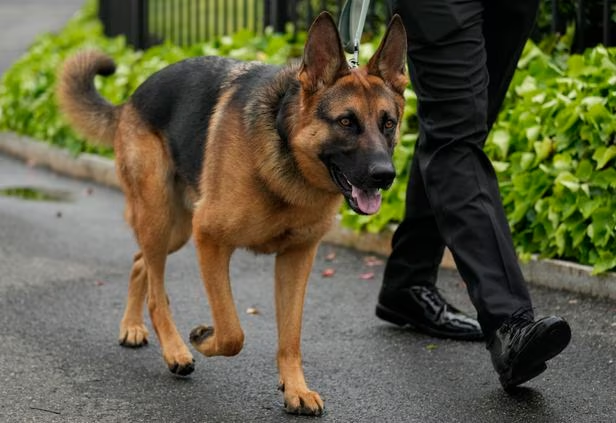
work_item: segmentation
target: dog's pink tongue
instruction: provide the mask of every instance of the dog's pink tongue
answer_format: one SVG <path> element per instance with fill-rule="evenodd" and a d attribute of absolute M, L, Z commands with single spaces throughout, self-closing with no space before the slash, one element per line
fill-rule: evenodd
<path fill-rule="evenodd" d="M 351 194 L 358 206 L 361 211 L 366 214 L 372 214 L 376 213 L 380 209 L 381 201 L 381 192 L 377 189 L 367 190 L 363 190 L 352 186 L 352 192 Z"/>

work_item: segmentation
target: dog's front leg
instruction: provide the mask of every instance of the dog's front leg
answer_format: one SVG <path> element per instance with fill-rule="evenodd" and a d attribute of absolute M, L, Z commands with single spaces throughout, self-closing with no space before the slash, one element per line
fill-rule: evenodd
<path fill-rule="evenodd" d="M 200 352 L 206 356 L 232 356 L 238 354 L 243 346 L 244 336 L 232 295 L 229 277 L 229 265 L 233 247 L 221 245 L 213 238 L 201 231 L 195 231 L 194 234 L 202 277 L 210 305 L 214 323 L 213 327 L 201 325 L 191 330 L 190 339 L 193 346 Z"/>
<path fill-rule="evenodd" d="M 318 393 L 308 389 L 305 380 L 301 360 L 300 340 L 304 298 L 308 279 L 312 266 L 318 244 L 312 244 L 299 248 L 291 249 L 279 254 L 276 258 L 276 273 L 275 290 L 276 312 L 279 342 L 277 358 L 280 380 L 280 388 L 284 394 L 285 411 L 291 413 L 314 415 L 320 415 L 323 410 L 323 402 Z"/>

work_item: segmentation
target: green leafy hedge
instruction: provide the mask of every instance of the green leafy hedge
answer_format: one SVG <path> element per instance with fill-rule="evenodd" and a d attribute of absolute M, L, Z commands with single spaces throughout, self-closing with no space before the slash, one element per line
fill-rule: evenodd
<path fill-rule="evenodd" d="M 538 253 L 546 257 L 558 257 L 592 265 L 597 273 L 616 267 L 616 171 L 613 166 L 616 155 L 614 140 L 616 129 L 616 50 L 599 47 L 587 50 L 584 55 L 564 55 L 559 53 L 549 56 L 530 43 L 520 63 L 505 105 L 488 141 L 486 148 L 498 172 L 502 194 L 518 252 L 523 255 Z"/>
<path fill-rule="evenodd" d="M 505 106 L 486 144 L 486 149 L 497 170 L 505 206 L 513 231 L 516 248 L 523 258 L 530 254 L 567 259 L 594 266 L 596 273 L 616 268 L 616 218 L 614 214 L 616 171 L 613 166 L 616 150 L 613 140 L 616 129 L 615 111 L 616 51 L 598 47 L 581 55 L 568 55 L 561 41 L 550 38 L 540 48 L 532 43 L 528 44 L 507 97 Z M 64 59 L 73 52 L 86 47 L 98 48 L 112 55 L 119 65 L 114 77 L 97 79 L 96 83 L 103 96 L 115 103 L 122 103 L 142 81 L 156 70 L 187 57 L 199 55 L 221 55 L 280 64 L 301 54 L 303 35 L 294 40 L 291 33 L 256 36 L 245 31 L 210 43 L 183 48 L 170 44 L 154 47 L 145 52 L 137 52 L 126 46 L 123 38 L 106 39 L 96 18 L 95 5 L 92 1 L 57 34 L 49 34 L 39 37 L 29 50 L 0 80 L 0 129 L 14 131 L 64 147 L 75 153 L 87 151 L 112 156 L 111 151 L 91 146 L 73 132 L 60 117 L 53 97 L 56 74 Z M 360 230 L 376 232 L 402 219 L 408 168 L 417 135 L 416 96 L 408 89 L 402 138 L 394 156 L 399 178 L 385 195 L 381 212 L 374 217 L 358 216 L 346 208 L 342 209 L 343 225 Z M 373 42 L 361 48 L 363 64 L 371 56 L 380 37 Z"/>
<path fill-rule="evenodd" d="M 111 55 L 118 65 L 115 75 L 110 78 L 97 78 L 96 83 L 103 96 L 115 103 L 121 103 L 151 74 L 167 65 L 188 57 L 200 55 L 225 55 L 247 60 L 263 60 L 273 63 L 284 63 L 288 57 L 299 54 L 301 46 L 288 43 L 291 36 L 271 34 L 255 38 L 250 32 L 240 32 L 231 37 L 225 37 L 215 43 L 199 45 L 183 48 L 169 43 L 154 47 L 144 52 L 134 50 L 126 45 L 124 37 L 106 38 L 103 34 L 102 26 L 96 17 L 96 1 L 88 1 L 82 10 L 77 13 L 60 33 L 40 35 L 29 49 L 0 79 L 0 129 L 10 130 L 37 138 L 68 149 L 73 153 L 90 152 L 111 155 L 111 151 L 89 145 L 69 128 L 58 113 L 54 97 L 56 75 L 64 60 L 73 53 L 84 48 L 97 48 Z"/>

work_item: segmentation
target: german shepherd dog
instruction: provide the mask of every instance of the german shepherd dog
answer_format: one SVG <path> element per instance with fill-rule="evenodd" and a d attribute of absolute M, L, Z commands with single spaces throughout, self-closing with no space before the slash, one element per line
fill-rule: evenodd
<path fill-rule="evenodd" d="M 174 324 L 164 285 L 166 256 L 178 250 L 193 236 L 214 326 L 197 326 L 188 336 L 195 349 L 206 356 L 232 356 L 239 353 L 245 340 L 230 289 L 229 262 L 235 248 L 245 248 L 260 253 L 275 254 L 275 299 L 278 334 L 277 362 L 286 411 L 317 416 L 324 409 L 320 395 L 306 386 L 301 362 L 300 337 L 305 290 L 317 248 L 345 198 L 353 210 L 364 215 L 377 212 L 381 202 L 380 190 L 390 187 L 395 176 L 392 155 L 399 133 L 408 79 L 405 72 L 406 36 L 400 17 L 394 16 L 377 51 L 364 67 L 349 68 L 332 15 L 322 12 L 309 29 L 302 61 L 282 67 L 215 57 L 191 58 L 166 67 L 147 79 L 124 105 L 114 106 L 101 97 L 94 87 L 94 75 L 110 76 L 116 68 L 113 60 L 97 51 L 81 51 L 67 60 L 61 70 L 57 95 L 62 110 L 75 129 L 89 139 L 115 148 L 117 173 L 126 198 L 125 218 L 133 229 L 140 250 L 134 256 L 125 311 L 120 326 L 119 341 L 122 346 L 137 347 L 147 344 L 148 332 L 144 323 L 143 308 L 146 298 L 152 325 L 159 340 L 164 360 L 173 374 L 187 375 L 195 369 L 193 357 Z"/>

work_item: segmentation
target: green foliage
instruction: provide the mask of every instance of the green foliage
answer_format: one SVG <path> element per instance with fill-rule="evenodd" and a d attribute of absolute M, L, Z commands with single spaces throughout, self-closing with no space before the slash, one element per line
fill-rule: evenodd
<path fill-rule="evenodd" d="M 616 267 L 616 217 L 614 213 L 616 202 L 616 171 L 613 166 L 616 155 L 614 140 L 616 129 L 616 96 L 613 91 L 616 80 L 616 51 L 601 46 L 588 50 L 582 55 L 564 55 L 558 52 L 549 57 L 536 46 L 529 42 L 520 62 L 502 112 L 487 142 L 486 151 L 494 162 L 499 178 L 502 196 L 518 252 L 522 257 L 537 253 L 544 257 L 558 257 L 592 265 L 596 274 Z"/>
<path fill-rule="evenodd" d="M 84 139 L 76 135 L 59 114 L 54 96 L 57 73 L 66 58 L 77 51 L 87 48 L 99 49 L 111 55 L 118 65 L 116 73 L 110 78 L 97 78 L 95 82 L 102 95 L 111 102 L 117 104 L 125 101 L 132 92 L 150 75 L 167 65 L 189 57 L 201 55 L 223 55 L 245 60 L 259 60 L 277 64 L 281 64 L 300 54 L 304 39 L 300 36 L 295 43 L 289 41 L 292 36 L 285 34 L 274 34 L 270 31 L 258 37 L 247 31 L 241 31 L 229 37 L 222 37 L 213 42 L 184 47 L 168 43 L 144 51 L 136 51 L 129 47 L 123 37 L 107 38 L 103 35 L 102 26 L 96 18 L 96 2 L 90 0 L 83 9 L 75 15 L 60 33 L 41 35 L 29 49 L 0 79 L 0 130 L 9 130 L 43 140 L 67 149 L 73 153 L 90 152 L 112 156 L 111 150 L 87 144 Z"/>
<path fill-rule="evenodd" d="M 564 38 L 545 38 L 539 46 L 531 43 L 527 45 L 500 115 L 486 144 L 486 150 L 496 169 L 505 206 L 518 252 L 523 257 L 533 254 L 568 259 L 593 266 L 596 273 L 616 268 L 616 217 L 613 212 L 616 205 L 616 144 L 614 140 L 616 129 L 616 50 L 597 47 L 580 55 L 567 55 L 572 37 L 570 30 Z M 220 55 L 280 64 L 300 55 L 305 33 L 295 38 L 291 30 L 282 35 L 269 32 L 260 37 L 246 31 L 208 43 L 182 48 L 169 43 L 141 52 L 131 50 L 121 37 L 110 39 L 104 38 L 92 0 L 59 34 L 48 34 L 38 38 L 28 51 L 0 80 L 0 129 L 14 131 L 61 146 L 75 153 L 87 151 L 111 156 L 111 151 L 90 146 L 70 129 L 59 114 L 53 97 L 57 71 L 66 57 L 80 49 L 93 46 L 110 54 L 118 64 L 117 72 L 112 78 L 97 78 L 96 83 L 103 96 L 114 103 L 121 103 L 152 73 L 173 62 L 196 55 Z M 401 139 L 396 149 L 394 160 L 399 175 L 391 189 L 384 193 L 381 211 L 373 217 L 359 216 L 344 206 L 342 212 L 343 225 L 360 230 L 377 232 L 402 219 L 408 170 L 417 136 L 416 96 L 408 89 Z M 374 41 L 362 45 L 360 62 L 365 63 L 374 52 L 380 37 L 375 37 Z"/>
<path fill-rule="evenodd" d="M 75 152 L 95 150 L 80 139 L 61 121 L 54 100 L 53 86 L 56 78 L 56 73 L 66 55 L 76 47 L 88 45 L 89 34 L 93 34 L 91 40 L 96 43 L 101 40 L 105 49 L 117 45 L 118 41 L 110 41 L 102 38 L 100 25 L 90 17 L 95 13 L 90 2 L 89 6 L 79 13 L 59 36 L 53 35 L 45 35 L 38 38 L 30 48 L 27 54 L 15 63 L 3 76 L 0 82 L 0 129 L 7 129 L 39 139 L 46 140 Z"/>

